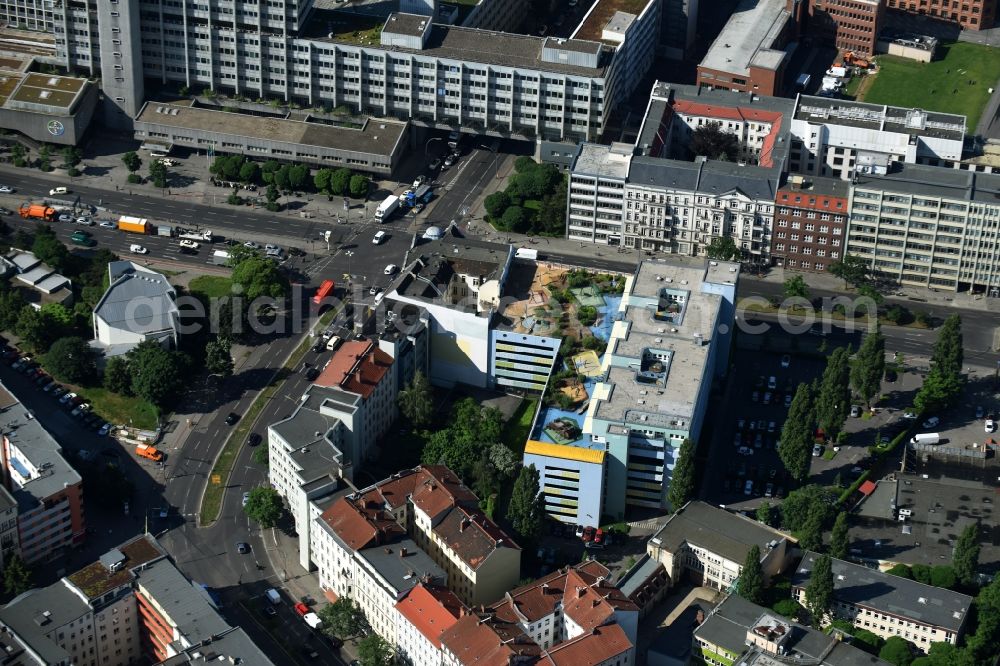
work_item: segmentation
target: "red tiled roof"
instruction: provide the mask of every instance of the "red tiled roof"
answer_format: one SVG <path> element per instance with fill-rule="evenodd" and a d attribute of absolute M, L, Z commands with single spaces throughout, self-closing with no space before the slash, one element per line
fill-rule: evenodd
<path fill-rule="evenodd" d="M 606 582 L 610 571 L 598 562 L 590 561 L 562 571 L 557 571 L 509 592 L 504 599 L 493 605 L 492 609 L 499 617 L 508 621 L 518 621 L 518 613 L 530 622 L 535 622 L 551 614 L 556 606 L 562 601 L 565 613 L 583 627 L 594 626 L 596 616 L 606 617 L 615 610 L 625 610 L 638 611 L 638 607 L 617 588 Z M 595 607 L 592 602 L 597 598 L 602 602 Z"/>
<path fill-rule="evenodd" d="M 764 167 L 773 167 L 773 152 L 776 140 L 781 128 L 783 116 L 780 112 L 737 106 L 732 107 L 718 106 L 683 100 L 673 101 L 672 108 L 677 112 L 695 116 L 729 120 L 753 121 L 763 123 L 771 123 L 770 133 L 764 138 L 759 160 L 759 164 Z"/>
<path fill-rule="evenodd" d="M 378 348 L 371 341 L 357 341 L 351 340 L 342 344 L 315 381 L 319 386 L 336 387 L 358 394 L 367 399 L 372 393 L 388 372 L 393 362 L 392 357 Z"/>
<path fill-rule="evenodd" d="M 460 664 L 467 666 L 509 666 L 515 657 L 531 661 L 540 654 L 540 647 L 526 636 L 518 626 L 493 618 L 481 618 L 475 614 L 467 614 L 442 633 L 440 638 L 442 645 L 452 653 Z"/>
<path fill-rule="evenodd" d="M 463 484 L 457 476 L 448 467 L 441 465 L 429 465 L 420 467 L 418 472 L 419 478 L 415 483 L 412 500 L 414 504 L 430 517 L 432 524 L 445 511 L 456 505 L 476 506 L 478 501 L 477 496 Z"/>
<path fill-rule="evenodd" d="M 582 628 L 587 631 L 607 622 L 614 614 L 614 609 L 594 587 L 589 586 L 585 580 L 576 572 L 571 570 L 567 575 L 563 601 L 563 612 Z"/>
<path fill-rule="evenodd" d="M 420 583 L 406 594 L 404 598 L 396 604 L 396 609 L 426 638 L 437 647 L 441 647 L 441 634 L 457 622 L 464 612 L 464 606 L 457 596 L 446 588 Z"/>
<path fill-rule="evenodd" d="M 367 506 L 364 497 L 354 501 L 342 496 L 323 512 L 321 518 L 348 547 L 358 550 L 383 542 L 389 537 L 400 534 L 404 531 L 379 508 Z"/>
<path fill-rule="evenodd" d="M 621 626 L 616 623 L 593 628 L 590 632 L 559 644 L 550 649 L 545 655 L 547 661 L 556 666 L 592 666 L 609 660 L 630 650 L 633 646 Z"/>
<path fill-rule="evenodd" d="M 454 508 L 436 525 L 432 529 L 466 564 L 475 569 L 482 565 L 493 552 L 501 548 L 508 548 L 519 550 L 519 546 L 502 530 L 477 509 L 473 510 L 460 506 Z"/>

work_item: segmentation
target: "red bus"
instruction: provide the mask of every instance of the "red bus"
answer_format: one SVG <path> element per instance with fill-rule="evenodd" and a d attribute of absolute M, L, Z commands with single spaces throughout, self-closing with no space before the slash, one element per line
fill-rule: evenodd
<path fill-rule="evenodd" d="M 335 288 L 335 284 L 333 280 L 324 280 L 313 298 L 313 303 L 317 306 L 321 305 L 324 299 L 332 295 Z"/>

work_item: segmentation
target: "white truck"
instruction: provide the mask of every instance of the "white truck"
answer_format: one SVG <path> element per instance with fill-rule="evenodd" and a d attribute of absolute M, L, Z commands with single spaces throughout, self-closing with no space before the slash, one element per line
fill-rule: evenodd
<path fill-rule="evenodd" d="M 400 204 L 400 198 L 395 195 L 389 195 L 384 201 L 380 203 L 375 213 L 375 219 L 379 222 L 384 222 L 396 211 Z"/>
<path fill-rule="evenodd" d="M 921 444 L 934 445 L 940 443 L 940 437 L 939 433 L 923 433 L 915 435 L 911 439 L 911 443 L 916 444 Z"/>
<path fill-rule="evenodd" d="M 211 230 L 195 230 L 180 228 L 176 229 L 178 238 L 202 242 L 207 242 L 211 243 L 213 238 L 213 234 Z"/>

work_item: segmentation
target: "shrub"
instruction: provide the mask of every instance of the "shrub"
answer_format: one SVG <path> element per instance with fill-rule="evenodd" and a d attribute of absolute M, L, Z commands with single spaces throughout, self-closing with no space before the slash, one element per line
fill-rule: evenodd
<path fill-rule="evenodd" d="M 127 180 L 128 184 L 142 184 L 143 180 L 142 176 L 133 173 L 128 175 Z"/>
<path fill-rule="evenodd" d="M 598 315 L 596 308 L 592 306 L 580 306 L 576 314 L 577 318 L 581 325 L 586 326 L 590 326 L 594 324 Z"/>
<path fill-rule="evenodd" d="M 72 167 L 67 170 L 67 175 L 71 177 L 76 177 L 80 176 L 82 172 L 78 169 L 74 167 Z"/>
<path fill-rule="evenodd" d="M 781 599 L 772 606 L 773 610 L 784 617 L 793 618 L 797 618 L 802 608 L 799 603 L 792 599 Z"/>
<path fill-rule="evenodd" d="M 243 205 L 243 198 L 234 192 L 235 193 L 231 193 L 227 199 L 227 203 L 231 205 Z"/>

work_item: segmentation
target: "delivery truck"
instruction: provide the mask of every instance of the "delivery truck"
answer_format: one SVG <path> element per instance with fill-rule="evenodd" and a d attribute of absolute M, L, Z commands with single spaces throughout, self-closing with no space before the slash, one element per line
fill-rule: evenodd
<path fill-rule="evenodd" d="M 118 229 L 122 231 L 143 234 L 153 234 L 153 225 L 147 219 L 130 216 L 121 216 L 118 221 Z"/>
<path fill-rule="evenodd" d="M 220 265 L 224 266 L 229 265 L 232 257 L 231 253 L 227 251 L 223 250 L 214 250 L 212 258 L 212 263 L 216 265 Z"/>
<path fill-rule="evenodd" d="M 55 208 L 39 204 L 24 204 L 19 209 L 19 213 L 22 218 L 29 219 L 43 220 L 50 222 L 54 221 L 58 217 L 58 212 Z"/>
<path fill-rule="evenodd" d="M 379 222 L 384 222 L 396 211 L 400 204 L 400 198 L 395 195 L 389 195 L 384 201 L 380 203 L 375 213 L 375 219 Z"/>

